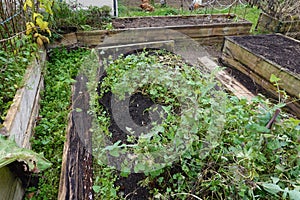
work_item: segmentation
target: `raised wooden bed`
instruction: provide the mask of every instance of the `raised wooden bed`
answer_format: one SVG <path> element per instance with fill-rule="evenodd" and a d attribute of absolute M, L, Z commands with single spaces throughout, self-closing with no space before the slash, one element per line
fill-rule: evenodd
<path fill-rule="evenodd" d="M 112 21 L 114 28 L 113 30 L 102 30 L 78 32 L 74 34 L 67 34 L 59 41 L 57 41 L 50 45 L 48 45 L 48 49 L 62 45 L 96 46 L 101 44 L 105 38 L 109 37 L 121 32 L 137 30 L 143 31 L 148 31 L 162 29 L 170 29 L 184 34 L 202 44 L 209 44 L 217 42 L 222 43 L 224 36 L 239 35 L 245 35 L 249 34 L 252 24 L 245 20 L 241 19 L 237 21 L 234 15 L 220 14 L 213 15 L 202 15 L 180 16 L 168 16 L 146 17 L 139 17 L 117 18 Z M 132 27 L 133 23 L 138 25 L 136 27 Z M 157 37 L 163 37 L 165 36 L 155 35 Z M 141 22 L 141 20 L 147 22 L 145 23 Z M 140 41 L 143 42 L 150 42 L 148 41 Z M 164 38 L 160 40 L 167 40 Z"/>
<path fill-rule="evenodd" d="M 88 112 L 89 111 L 90 95 L 87 89 L 88 79 L 85 75 L 81 74 L 76 78 L 77 82 L 73 85 L 72 111 L 69 117 L 69 124 L 67 134 L 67 140 L 65 144 L 64 149 L 60 186 L 58 199 L 86 199 L 93 193 L 91 179 L 92 181 L 93 172 L 91 151 L 92 153 L 92 135 L 91 131 L 92 123 L 92 119 Z M 110 56 L 114 59 L 118 57 L 121 54 L 125 54 L 132 53 L 136 50 L 140 50 L 144 48 L 164 49 L 182 55 L 185 60 L 189 60 L 193 65 L 200 62 L 212 71 L 218 66 L 213 61 L 200 52 L 202 49 L 193 49 L 201 46 L 193 40 L 180 37 L 184 34 L 173 34 L 177 39 L 173 40 L 161 40 L 146 42 L 141 42 L 146 38 L 157 36 L 160 30 L 156 30 L 152 32 L 146 31 L 135 31 L 127 33 L 128 32 L 122 32 L 115 36 L 109 41 L 97 48 L 101 61 Z M 229 75 L 224 72 L 219 72 L 218 77 L 228 90 L 241 98 L 246 98 L 251 99 L 254 95 L 235 80 L 229 77 Z M 181 45 L 178 39 L 183 43 L 187 45 L 186 49 L 177 49 Z M 136 44 L 132 41 L 136 36 L 140 36 L 144 35 L 144 37 L 139 38 Z M 168 36 L 174 32 L 170 30 L 165 32 Z M 104 72 L 99 69 L 93 69 L 99 73 Z M 190 60 L 190 54 L 196 59 Z M 148 37 L 142 33 L 148 33 Z M 166 36 L 160 39 L 168 39 Z M 131 33 L 137 34 L 133 36 Z"/>
<path fill-rule="evenodd" d="M 291 98 L 299 98 L 300 88 L 300 42 L 296 40 L 280 34 L 271 34 L 266 35 L 226 37 L 222 51 L 222 62 L 226 65 L 237 69 L 251 78 L 258 84 L 267 90 L 271 94 L 278 99 L 278 95 L 277 88 L 269 81 L 272 74 L 281 79 L 280 84 L 280 88 L 286 91 Z M 296 100 L 295 102 L 287 105 L 293 114 L 300 116 L 300 103 Z"/>
<path fill-rule="evenodd" d="M 267 14 L 262 12 L 259 17 L 258 22 L 256 26 L 256 29 L 262 32 L 266 32 L 281 33 L 294 38 L 296 39 L 300 39 L 300 19 L 292 20 L 285 20 L 285 21 L 277 19 Z"/>
<path fill-rule="evenodd" d="M 30 148 L 30 139 L 33 133 L 33 129 L 38 112 L 39 106 L 38 102 L 40 97 L 40 91 L 43 87 L 42 67 L 46 59 L 46 52 L 44 51 L 40 55 L 40 59 L 34 59 L 28 67 L 24 79 L 25 82 L 23 87 L 18 90 L 13 101 L 13 103 L 10 108 L 3 124 L 4 126 L 5 132 L 7 132 L 9 138 L 14 139 L 18 146 L 24 148 Z M 21 181 L 15 173 L 11 171 L 8 167 L 0 168 L 0 195 L 1 199 L 10 200 L 14 200 L 23 199 L 24 192 L 25 192 Z"/>

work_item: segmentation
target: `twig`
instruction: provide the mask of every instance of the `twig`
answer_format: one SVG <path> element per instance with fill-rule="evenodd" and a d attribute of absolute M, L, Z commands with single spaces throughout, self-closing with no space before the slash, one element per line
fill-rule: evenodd
<path fill-rule="evenodd" d="M 276 119 L 280 112 L 280 109 L 276 109 L 274 116 L 273 116 L 266 126 L 266 128 L 271 129 L 273 124 L 275 123 Z"/>
<path fill-rule="evenodd" d="M 199 200 L 203 200 L 201 198 L 193 194 L 187 193 L 177 193 L 170 196 L 184 195 L 186 195 L 191 196 Z"/>
<path fill-rule="evenodd" d="M 8 41 L 26 32 L 26 30 L 23 31 L 18 33 L 8 38 L 0 40 L 0 43 Z"/>

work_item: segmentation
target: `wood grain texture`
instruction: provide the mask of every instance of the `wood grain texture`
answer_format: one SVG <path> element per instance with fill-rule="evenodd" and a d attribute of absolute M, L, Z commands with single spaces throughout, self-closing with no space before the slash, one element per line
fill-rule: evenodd
<path fill-rule="evenodd" d="M 229 75 L 226 71 L 222 70 L 217 72 L 216 77 L 223 85 L 229 92 L 236 96 L 240 99 L 246 99 L 249 101 L 250 101 L 256 96 L 252 93 L 238 81 L 234 78 Z M 207 57 L 201 57 L 203 58 L 199 58 L 199 60 L 203 66 L 207 68 L 211 72 L 217 69 L 219 67 L 218 66 L 214 61 Z"/>
<path fill-rule="evenodd" d="M 72 111 L 69 116 L 69 123 L 67 133 L 67 141 L 65 142 L 63 158 L 61 175 L 59 192 L 58 199 L 63 200 L 76 200 L 80 199 L 85 200 L 92 199 L 92 153 L 91 134 L 90 130 L 91 126 L 91 117 L 88 113 L 89 109 L 89 95 L 86 88 L 87 78 L 84 76 L 79 75 L 76 79 L 77 81 L 73 88 L 72 107 Z"/>
<path fill-rule="evenodd" d="M 257 55 L 246 48 L 238 44 L 233 40 L 229 37 L 225 39 L 222 51 L 222 62 L 227 66 L 235 68 L 244 74 L 251 78 L 258 84 L 267 90 L 273 97 L 278 99 L 278 94 L 277 89 L 274 84 L 269 81 L 272 74 L 281 79 L 280 84 L 280 88 L 286 91 L 291 98 L 287 101 L 292 101 L 292 98 L 299 98 L 300 78 L 300 74 L 295 74 L 289 71 L 275 63 L 267 59 L 260 55 Z M 296 101 L 292 103 L 287 104 L 290 112 L 300 117 L 300 103 Z"/>
<path fill-rule="evenodd" d="M 43 86 L 42 68 L 46 59 L 46 51 L 42 48 L 40 55 L 38 59 L 34 58 L 27 68 L 26 72 L 24 76 L 24 86 L 17 91 L 13 101 L 13 103 L 8 111 L 7 115 L 3 124 L 10 138 L 15 140 L 18 146 L 24 148 L 30 149 L 31 147 L 30 140 L 33 134 L 36 120 L 39 111 L 39 107 L 40 91 L 42 90 Z M 25 173 L 21 170 L 15 170 L 10 167 L 5 167 L 0 169 L 0 199 L 11 200 L 22 200 L 25 192 L 24 185 L 21 181 L 19 177 L 25 177 Z M 30 180 L 24 179 L 23 181 L 27 183 Z"/>

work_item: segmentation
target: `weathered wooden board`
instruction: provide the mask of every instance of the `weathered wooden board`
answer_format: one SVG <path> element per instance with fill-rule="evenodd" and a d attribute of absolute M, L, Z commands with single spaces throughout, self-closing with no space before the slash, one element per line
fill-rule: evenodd
<path fill-rule="evenodd" d="M 174 41 L 170 40 L 166 41 L 154 42 L 149 42 L 130 44 L 125 45 L 107 46 L 101 46 L 96 49 L 100 52 L 100 59 L 102 60 L 109 57 L 113 60 L 117 59 L 121 54 L 125 55 L 128 54 L 135 53 L 135 51 L 140 50 L 142 50 L 146 48 L 149 49 L 163 49 L 167 50 L 171 52 L 174 52 Z"/>
<path fill-rule="evenodd" d="M 262 12 L 259 17 L 256 27 L 256 30 L 258 30 L 262 32 L 272 32 L 285 34 L 289 36 L 292 36 L 293 38 L 300 39 L 300 21 L 299 19 L 286 21 L 279 20 L 267 14 Z"/>
<path fill-rule="evenodd" d="M 35 125 L 36 117 L 38 116 L 40 93 L 40 91 L 43 87 L 42 68 L 46 59 L 46 51 L 41 51 L 39 59 L 34 59 L 28 67 L 26 73 L 24 77 L 24 86 L 18 90 L 13 101 L 13 103 L 10 108 L 3 124 L 10 138 L 14 139 L 19 147 L 26 148 L 31 148 L 30 139 L 33 133 L 33 129 Z M 10 200 L 14 200 L 23 199 L 24 189 L 20 180 L 8 167 L 0 168 L 0 199 Z"/>
<path fill-rule="evenodd" d="M 249 34 L 252 24 L 247 21 L 236 22 L 232 22 L 214 23 L 209 24 L 187 25 L 170 26 L 160 27 L 151 27 L 133 28 L 129 28 L 109 30 L 102 30 L 88 31 L 76 32 L 76 40 L 73 34 L 72 35 L 68 34 L 62 39 L 48 46 L 48 48 L 53 48 L 59 46 L 71 46 L 75 45 L 93 47 L 101 45 L 105 38 L 110 37 L 116 34 L 123 32 L 128 32 L 132 33 L 133 31 L 142 32 L 140 31 L 148 32 L 167 29 L 177 31 L 197 41 L 202 44 L 210 44 L 214 42 L 222 43 L 224 36 L 239 35 L 245 35 Z M 158 41 L 157 37 L 162 38 L 159 40 L 168 40 L 175 39 L 168 36 L 158 35 L 153 35 L 154 41 Z M 136 42 L 147 42 L 151 41 L 149 35 L 145 35 L 145 37 L 140 38 L 136 37 Z M 212 18 L 224 17 L 225 18 L 229 16 L 225 15 L 211 15 Z M 122 41 L 116 42 L 116 45 L 121 44 L 128 41 L 124 40 Z M 184 18 L 190 18 L 197 17 L 193 15 L 191 16 L 181 16 Z M 167 16 L 164 18 L 174 18 L 179 16 Z M 136 17 L 131 17 L 127 19 L 134 19 Z M 196 15 L 201 18 L 201 15 Z M 128 18 L 121 18 L 126 19 Z"/>
<path fill-rule="evenodd" d="M 77 41 L 78 45 L 81 46 L 89 46 L 91 47 L 96 46 L 102 43 L 105 37 L 105 36 L 109 34 L 109 32 L 105 30 L 99 30 L 95 31 L 90 31 L 78 32 L 76 33 Z"/>
<path fill-rule="evenodd" d="M 249 101 L 250 101 L 256 96 L 252 93 L 238 81 L 234 78 L 229 75 L 226 71 L 222 70 L 216 74 L 216 77 L 229 92 L 236 96 L 240 99 L 246 99 Z M 219 66 L 212 60 L 208 57 L 204 56 L 206 57 L 203 57 L 199 58 L 200 63 L 206 68 L 210 71 L 212 71 L 216 70 Z"/>
<path fill-rule="evenodd" d="M 0 199 L 7 200 L 19 200 L 23 199 L 24 192 L 24 188 L 22 188 L 22 184 L 18 177 L 14 174 L 12 173 L 8 167 L 2 167 L 4 168 L 0 168 Z"/>
<path fill-rule="evenodd" d="M 42 66 L 44 62 L 46 57 L 45 51 L 41 56 L 40 60 L 36 60 L 35 58 L 28 68 L 24 78 L 25 82 L 24 86 L 18 90 L 13 101 L 13 103 L 10 108 L 3 124 L 6 129 L 9 134 L 10 132 L 10 138 L 14 138 L 18 146 L 23 147 L 29 147 L 29 141 L 24 138 L 31 138 L 32 131 L 30 130 L 27 131 L 28 127 L 30 124 L 30 120 L 32 117 L 35 118 L 35 116 L 32 116 L 32 111 L 34 110 L 34 106 L 37 105 L 36 101 L 38 100 L 39 96 L 40 87 L 42 86 Z"/>
<path fill-rule="evenodd" d="M 53 48 L 60 46 L 70 46 L 77 45 L 78 41 L 77 40 L 77 36 L 75 32 L 71 33 L 61 35 L 61 38 L 52 42 L 52 43 L 46 45 L 46 47 L 50 49 Z"/>
<path fill-rule="evenodd" d="M 58 200 L 67 200 L 88 199 L 92 199 L 92 139 L 90 130 L 91 126 L 91 117 L 88 113 L 89 109 L 89 95 L 86 86 L 87 80 L 86 76 L 80 75 L 76 78 L 77 82 L 73 87 L 72 107 L 72 111 L 69 117 L 69 124 L 64 149 L 60 182 Z"/>
<path fill-rule="evenodd" d="M 273 95 L 273 96 L 278 98 L 278 94 L 277 89 L 274 84 L 269 81 L 272 74 L 281 79 L 280 84 L 280 88 L 286 91 L 288 95 L 292 98 L 299 98 L 300 88 L 300 74 L 294 73 L 290 71 L 274 62 L 267 59 L 263 56 L 256 53 L 241 45 L 234 40 L 234 37 L 226 37 L 223 47 L 222 52 L 222 56 L 221 61 L 226 65 L 237 69 L 254 80 L 258 84 L 260 85 Z M 300 116 L 300 104 L 297 102 L 293 102 L 295 103 L 288 104 L 292 112 L 298 116 Z M 277 53 L 280 54 L 280 52 Z"/>

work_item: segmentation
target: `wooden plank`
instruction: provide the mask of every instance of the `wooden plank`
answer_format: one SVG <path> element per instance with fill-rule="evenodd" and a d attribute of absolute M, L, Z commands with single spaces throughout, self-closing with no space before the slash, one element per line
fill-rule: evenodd
<path fill-rule="evenodd" d="M 299 32 L 300 28 L 300 20 L 287 20 L 285 21 L 279 20 L 267 14 L 262 12 L 259 17 L 258 22 L 256 26 L 256 30 L 263 31 L 268 31 L 282 33 L 295 32 Z"/>
<path fill-rule="evenodd" d="M 108 33 L 108 31 L 104 30 L 97 30 L 95 31 L 87 31 L 77 32 L 76 34 L 77 40 L 77 44 L 80 46 L 87 46 L 91 47 L 96 46 L 102 43 L 105 37 Z"/>
<path fill-rule="evenodd" d="M 77 38 L 75 31 L 74 33 L 70 33 L 61 35 L 62 37 L 62 38 L 51 43 L 46 45 L 46 46 L 48 49 L 55 48 L 63 46 L 72 46 L 77 45 L 77 42 L 78 44 Z"/>
<path fill-rule="evenodd" d="M 226 71 L 222 70 L 220 72 L 219 70 L 216 77 L 226 88 L 226 89 L 236 96 L 240 99 L 244 98 L 250 101 L 256 96 L 252 93 L 238 81 L 234 78 L 229 75 Z M 199 58 L 200 63 L 209 70 L 212 71 L 213 71 L 219 67 L 214 61 L 209 58 L 209 57 L 206 56 L 204 57 Z"/>
<path fill-rule="evenodd" d="M 89 109 L 89 95 L 87 91 L 86 84 L 88 80 L 85 76 L 79 75 L 76 79 L 77 81 L 72 89 L 73 93 L 72 100 L 72 111 L 69 117 L 69 123 L 67 133 L 67 141 L 65 142 L 64 149 L 60 182 L 58 200 L 68 200 L 87 199 L 91 199 L 92 191 L 92 142 L 90 129 L 91 127 L 91 117 L 88 113 Z"/>
<path fill-rule="evenodd" d="M 13 103 L 10 108 L 3 124 L 8 133 L 10 138 L 14 139 L 19 147 L 26 148 L 31 148 L 30 139 L 32 136 L 36 118 L 38 116 L 39 104 L 39 94 L 42 87 L 43 89 L 42 68 L 46 59 L 46 54 L 45 49 L 41 51 L 39 59 L 35 59 L 31 62 L 26 71 L 24 78 L 24 86 L 18 90 L 13 101 Z M 4 167 L 0 169 L 0 198 L 7 200 L 19 200 L 23 199 L 24 192 L 25 192 L 21 182 L 17 175 L 10 171 L 10 167 Z"/>
<path fill-rule="evenodd" d="M 282 80 L 280 84 L 281 89 L 285 90 L 290 96 L 295 97 L 299 97 L 300 79 L 300 75 L 292 72 L 267 59 L 260 55 L 256 55 L 246 48 L 242 46 L 227 38 L 224 43 L 222 56 L 222 60 L 230 64 L 234 64 L 231 62 L 238 61 L 242 65 L 246 66 L 252 71 L 257 74 L 266 81 L 268 82 L 272 74 L 273 74 Z"/>
<path fill-rule="evenodd" d="M 288 99 L 287 102 L 293 101 L 293 97 L 298 98 L 300 85 L 299 75 L 295 75 L 291 73 L 285 69 L 271 62 L 265 60 L 263 57 L 254 55 L 246 49 L 241 47 L 233 42 L 226 38 L 223 48 L 222 53 L 222 63 L 228 66 L 236 69 L 248 76 L 265 89 L 266 89 L 273 98 L 278 99 L 277 87 L 273 86 L 275 85 L 269 81 L 271 74 L 273 74 L 280 78 L 281 78 L 281 89 L 285 90 L 291 98 Z M 297 116 L 300 117 L 300 104 L 297 100 L 294 103 L 287 103 L 288 111 Z"/>
<path fill-rule="evenodd" d="M 146 48 L 151 49 L 164 49 L 171 52 L 174 52 L 174 42 L 173 40 L 170 40 L 166 41 L 162 41 L 148 42 L 138 43 L 119 45 L 113 46 L 106 44 L 105 46 L 101 46 L 96 49 L 99 51 L 100 59 L 102 59 L 102 60 L 109 57 L 110 55 L 113 60 L 117 59 L 119 55 L 124 54 L 124 55 L 128 54 L 133 53 L 138 50 L 142 50 Z"/>
<path fill-rule="evenodd" d="M 177 40 L 183 37 L 178 34 L 164 34 L 164 32 L 171 32 L 167 30 L 172 30 L 175 32 L 183 33 L 184 37 L 189 37 L 198 41 L 205 41 L 209 42 L 209 38 L 213 37 L 219 39 L 214 41 L 222 42 L 224 36 L 237 35 L 242 35 L 249 34 L 252 24 L 246 21 L 240 22 L 234 22 L 216 23 L 210 24 L 188 25 L 171 26 L 161 27 L 154 27 L 132 28 L 123 29 L 105 30 L 86 31 L 76 32 L 76 39 L 74 35 L 65 35 L 64 39 L 60 42 L 57 42 L 48 46 L 49 48 L 53 48 L 59 46 L 72 46 L 76 45 L 94 47 L 99 45 L 103 43 L 104 39 L 106 40 L 113 37 L 115 35 L 121 33 L 127 39 L 114 37 L 115 45 L 120 44 L 144 42 L 156 41 L 163 40 Z M 179 16 L 182 18 L 203 18 L 209 16 L 212 18 L 227 17 L 227 15 L 220 14 L 222 15 L 211 15 Z M 128 17 L 126 18 L 121 18 L 115 19 L 116 21 L 120 20 L 129 19 L 138 19 L 142 17 Z M 171 18 L 178 18 L 178 16 L 167 16 L 163 17 L 149 17 L 152 18 Z M 130 42 L 126 40 L 131 39 Z"/>
<path fill-rule="evenodd" d="M 38 93 L 41 82 L 42 73 L 42 66 L 46 58 L 46 52 L 44 51 L 41 55 L 41 62 L 35 59 L 29 66 L 24 77 L 25 83 L 23 87 L 18 90 L 13 101 L 13 103 L 10 108 L 3 124 L 7 131 L 10 133 L 9 137 L 14 139 L 19 147 L 26 147 L 30 144 L 24 143 L 24 138 L 32 136 L 26 136 L 29 123 L 35 103 L 35 100 Z"/>
<path fill-rule="evenodd" d="M 16 177 L 16 175 L 12 173 L 8 167 L 2 167 L 4 168 L 0 168 L 0 195 L 1 199 L 6 200 L 19 200 L 23 199 L 24 192 L 25 192 L 23 188 L 22 189 L 22 184 L 18 177 Z"/>
<path fill-rule="evenodd" d="M 30 143 L 31 137 L 32 137 L 34 133 L 34 129 L 36 124 L 36 120 L 39 114 L 40 105 L 39 104 L 41 96 L 40 95 L 41 91 L 44 89 L 44 80 L 43 75 L 40 80 L 40 81 L 35 98 L 32 109 L 31 114 L 29 119 L 27 128 L 26 133 L 24 136 L 23 142 L 22 147 L 23 145 L 23 148 L 31 149 L 31 145 Z"/>

